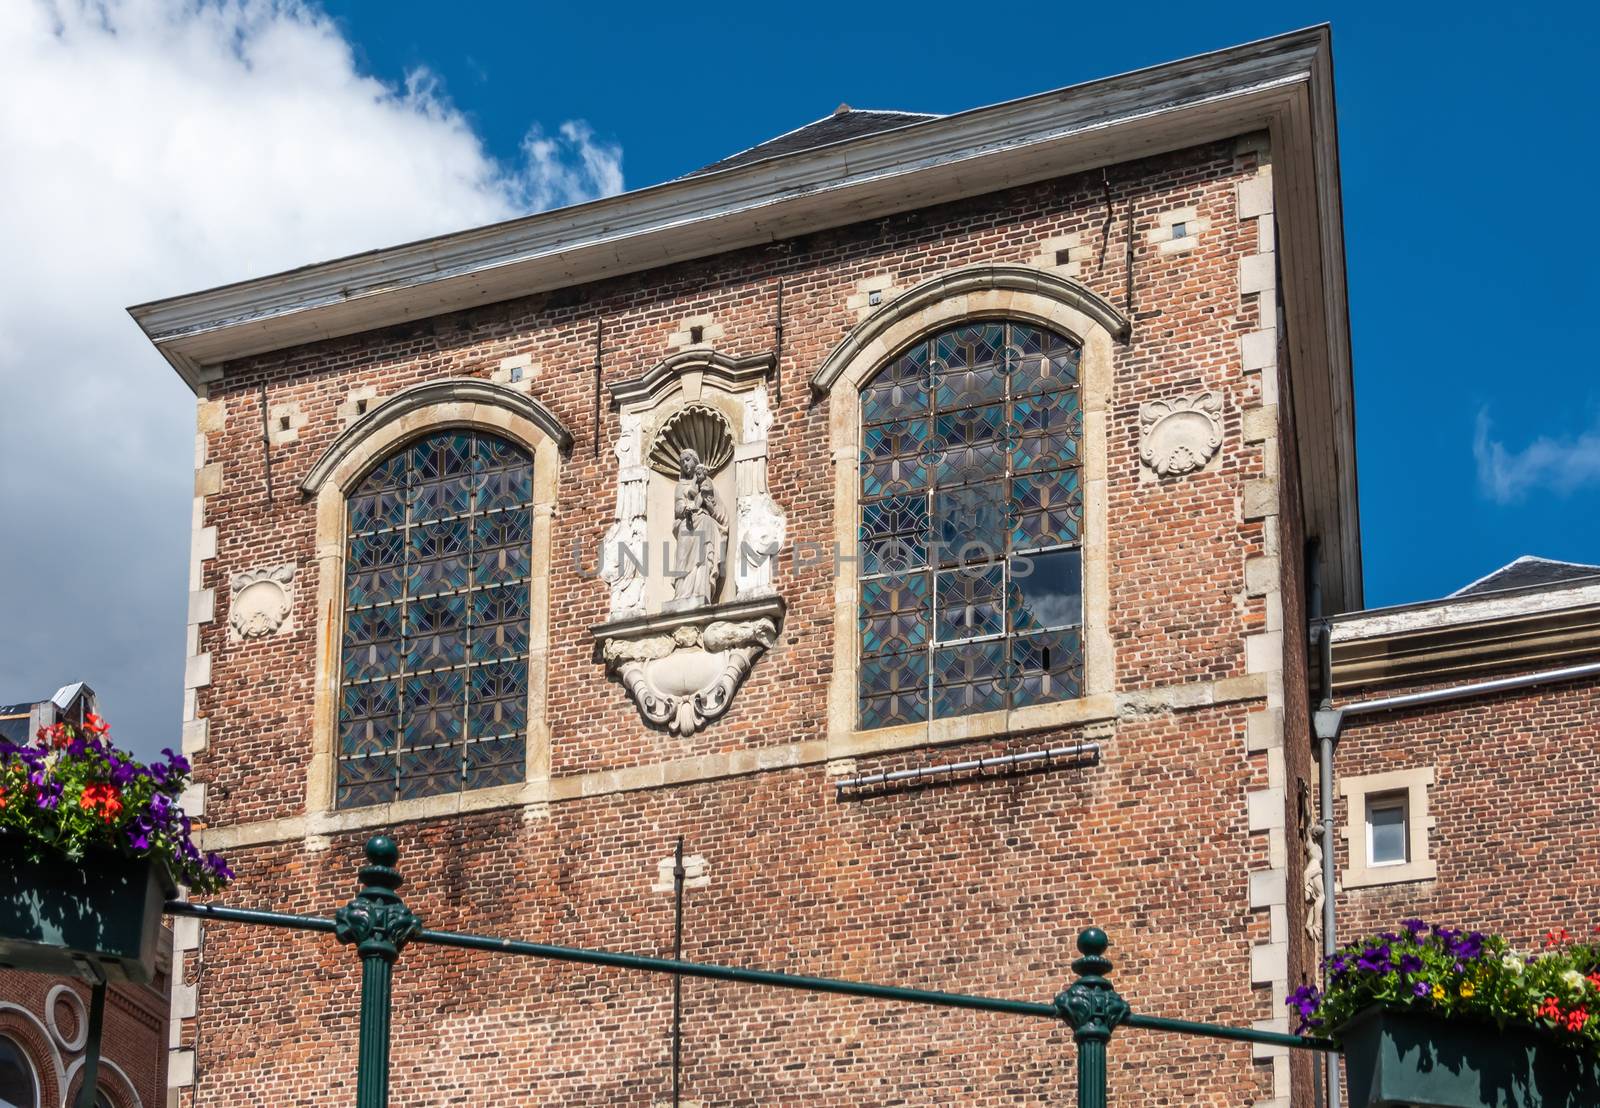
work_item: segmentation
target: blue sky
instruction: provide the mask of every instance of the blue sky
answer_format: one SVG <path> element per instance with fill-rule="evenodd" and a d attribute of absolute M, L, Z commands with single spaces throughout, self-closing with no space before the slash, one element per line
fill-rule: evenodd
<path fill-rule="evenodd" d="M 125 306 L 663 181 L 833 111 L 837 103 L 945 113 L 1146 66 L 1331 19 L 1334 27 L 1355 357 L 1367 602 L 1373 606 L 1440 596 L 1523 553 L 1600 563 L 1600 404 L 1583 327 L 1597 294 L 1592 257 L 1598 46 L 1596 25 L 1569 6 L 1534 14 L 1456 6 L 1165 5 L 970 4 L 757 6 L 454 4 L 405 0 L 0 0 L 0 246 L 0 511 L 14 537 L 0 548 L 0 610 L 17 633 L 0 636 L 0 702 L 39 698 L 74 680 L 89 680 L 122 738 L 146 754 L 176 742 L 181 711 L 194 463 L 193 397 L 127 318 Z"/>
<path fill-rule="evenodd" d="M 950 112 L 1149 65 L 1328 20 L 1334 31 L 1355 365 L 1367 602 L 1377 606 L 1441 595 L 1524 553 L 1600 563 L 1600 405 L 1584 323 L 1598 292 L 1584 200 L 1595 195 L 1599 46 L 1595 24 L 1564 5 L 1519 14 L 1503 6 L 1246 4 L 1150 4 L 1119 6 L 1020 2 L 1003 6 L 1004 25 L 986 33 L 970 24 L 973 7 L 941 0 L 913 6 L 812 5 L 801 18 L 789 5 L 606 6 L 560 5 L 457 6 L 392 1 L 328 3 L 370 70 L 394 81 L 420 65 L 433 71 L 497 154 L 512 156 L 532 119 L 581 118 L 622 148 L 629 188 L 664 180 L 830 112 L 841 101 L 860 107 Z"/>

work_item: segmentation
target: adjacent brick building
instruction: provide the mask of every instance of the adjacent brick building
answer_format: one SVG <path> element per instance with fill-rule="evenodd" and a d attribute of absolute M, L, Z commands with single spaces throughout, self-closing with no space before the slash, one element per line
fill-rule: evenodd
<path fill-rule="evenodd" d="M 91 990 L 86 982 L 0 967 L 0 1105 L 18 1104 L 24 1108 L 55 1108 L 75 1103 L 81 1088 Z M 170 937 L 163 932 L 155 979 L 149 984 L 111 983 L 106 994 L 96 1108 L 151 1108 L 167 1103 L 167 1061 L 169 1021 Z M 80 725 L 96 705 L 94 690 L 84 682 L 64 686 L 48 699 L 0 706 L 0 738 L 23 744 L 39 730 L 62 721 Z"/>
<path fill-rule="evenodd" d="M 184 746 L 197 768 L 189 805 L 241 875 L 229 902 L 324 914 L 349 897 L 362 841 L 381 828 L 401 842 L 408 900 L 430 926 L 662 954 L 674 941 L 669 857 L 680 834 L 692 859 L 682 947 L 688 958 L 1045 1001 L 1068 980 L 1074 935 L 1091 922 L 1109 930 L 1118 985 L 1139 1012 L 1281 1029 L 1285 992 L 1315 970 L 1316 786 L 1308 626 L 1363 605 L 1337 152 L 1328 32 L 1317 29 L 945 118 L 848 110 L 677 181 L 566 209 L 134 308 L 135 318 L 199 396 Z M 398 1105 L 658 1103 L 669 1091 L 670 983 L 663 978 L 411 948 L 397 972 L 392 1095 Z M 682 1077 L 687 1101 L 708 1104 L 1054 1103 L 1070 1098 L 1074 1049 L 1063 1027 L 696 982 L 685 985 Z M 220 925 L 179 930 L 172 1085 L 179 1105 L 327 1103 L 354 1088 L 356 961 L 324 937 Z M 1489 701 L 1430 715 L 1428 738 L 1380 734 L 1419 716 L 1348 726 L 1337 775 L 1432 769 L 1433 877 L 1346 893 L 1341 929 L 1420 910 L 1462 917 L 1497 896 L 1508 919 L 1533 892 L 1481 845 L 1494 786 L 1516 780 L 1553 837 L 1582 805 L 1537 774 L 1593 761 L 1557 757 L 1578 706 L 1536 691 L 1505 695 L 1527 744 L 1520 769 L 1462 746 Z M 1272 1050 L 1124 1030 L 1110 1051 L 1115 1104 L 1313 1104 L 1316 1067 Z M 858 787 L 860 777 L 1047 748 L 1073 752 L 1004 769 Z M 1592 886 L 1551 874 L 1516 932 L 1595 908 Z M 1372 625 L 1334 622 L 1335 692 L 1357 689 L 1345 648 Z M 1456 674 L 1393 671 L 1420 688 Z"/>

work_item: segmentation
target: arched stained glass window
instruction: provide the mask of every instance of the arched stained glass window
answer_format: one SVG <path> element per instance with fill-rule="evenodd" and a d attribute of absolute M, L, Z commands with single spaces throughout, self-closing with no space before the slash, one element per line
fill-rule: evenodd
<path fill-rule="evenodd" d="M 1080 347 L 1075 342 L 1029 323 L 986 321 L 955 326 L 918 343 L 888 363 L 863 387 L 859 503 L 859 727 L 866 729 L 1049 702 L 1081 696 L 1083 671 L 1080 545 L 1082 541 Z"/>
<path fill-rule="evenodd" d="M 495 435 L 452 428 L 411 443 L 378 464 L 348 497 L 346 565 L 336 803 L 341 809 L 523 781 L 527 719 L 533 476 L 530 455 Z"/>

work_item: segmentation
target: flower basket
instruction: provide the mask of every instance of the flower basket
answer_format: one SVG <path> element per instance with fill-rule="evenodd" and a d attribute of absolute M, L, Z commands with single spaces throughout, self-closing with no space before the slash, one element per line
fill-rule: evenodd
<path fill-rule="evenodd" d="M 134 858 L 106 848 L 89 849 L 77 863 L 63 856 L 32 860 L 20 836 L 0 833 L 0 966 L 67 976 L 92 977 L 96 965 L 108 979 L 148 984 L 154 977 L 163 902 L 177 892 L 160 858 Z"/>
<path fill-rule="evenodd" d="M 1502 1028 L 1491 1023 L 1373 1005 L 1363 1010 L 1336 1030 L 1344 1052 L 1347 1090 L 1351 1108 L 1379 1108 L 1405 1106 L 1421 1108 L 1590 1108 L 1600 1104 L 1600 1064 L 1592 1053 L 1534 1027 L 1510 1024 Z"/>

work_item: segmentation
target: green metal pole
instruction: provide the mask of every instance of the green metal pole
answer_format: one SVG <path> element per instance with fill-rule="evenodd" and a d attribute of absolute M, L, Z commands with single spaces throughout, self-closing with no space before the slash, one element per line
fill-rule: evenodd
<path fill-rule="evenodd" d="M 95 975 L 92 986 L 80 1090 L 75 1102 L 77 1108 L 93 1108 L 98 1087 L 98 1083 L 107 981 L 97 966 L 93 971 Z"/>
<path fill-rule="evenodd" d="M 357 1108 L 388 1108 L 392 965 L 405 945 L 421 931 L 421 922 L 404 904 L 396 891 L 404 881 L 397 869 L 399 849 L 389 837 L 380 835 L 369 839 L 364 849 L 368 864 L 358 870 L 363 886 L 349 904 L 335 912 L 335 935 L 341 943 L 355 944 L 362 964 L 362 982 L 357 1084 Z"/>
<path fill-rule="evenodd" d="M 1077 1108 L 1107 1108 L 1107 1044 L 1116 1026 L 1126 1021 L 1130 1013 L 1129 1006 L 1104 976 L 1111 968 L 1111 962 L 1103 956 L 1110 942 L 1105 932 L 1093 926 L 1080 932 L 1076 943 L 1082 956 L 1071 964 L 1078 978 L 1056 998 L 1055 1005 L 1060 1015 L 1073 1029 L 1077 1052 Z"/>

